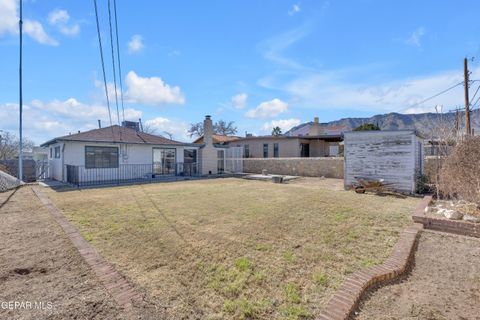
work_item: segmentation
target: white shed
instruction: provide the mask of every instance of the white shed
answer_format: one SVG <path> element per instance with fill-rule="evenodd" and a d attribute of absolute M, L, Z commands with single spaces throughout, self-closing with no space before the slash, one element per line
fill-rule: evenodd
<path fill-rule="evenodd" d="M 344 133 L 344 183 L 346 190 L 356 183 L 355 177 L 361 177 L 377 179 L 382 179 L 394 189 L 403 192 L 412 193 L 416 193 L 416 179 L 419 174 L 423 174 L 423 139 L 413 130 L 400 130 L 396 131 L 353 131 Z"/>

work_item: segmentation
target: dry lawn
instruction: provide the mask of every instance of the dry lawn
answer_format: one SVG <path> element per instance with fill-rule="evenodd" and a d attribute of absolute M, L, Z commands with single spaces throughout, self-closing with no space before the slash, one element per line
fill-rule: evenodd
<path fill-rule="evenodd" d="M 402 228 L 411 223 L 410 215 L 417 202 L 415 198 L 402 199 L 365 194 L 361 195 L 341 190 L 341 182 L 334 180 L 304 179 L 286 184 L 244 180 L 232 178 L 82 190 L 63 192 L 48 191 L 48 195 L 96 248 L 125 275 L 148 292 L 151 302 L 165 311 L 169 319 L 307 319 L 314 317 L 346 276 L 358 269 L 382 262 L 389 254 Z"/>

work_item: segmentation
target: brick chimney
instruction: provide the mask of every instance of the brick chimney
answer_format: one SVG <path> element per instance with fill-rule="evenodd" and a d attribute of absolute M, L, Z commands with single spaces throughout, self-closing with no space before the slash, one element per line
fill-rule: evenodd
<path fill-rule="evenodd" d="M 317 136 L 322 134 L 322 130 L 319 122 L 319 118 L 317 117 L 315 117 L 312 125 L 310 126 L 308 135 L 311 136 Z"/>
<path fill-rule="evenodd" d="M 213 143 L 213 125 L 210 114 L 205 116 L 204 125 L 204 143 L 207 145 L 212 145 Z"/>

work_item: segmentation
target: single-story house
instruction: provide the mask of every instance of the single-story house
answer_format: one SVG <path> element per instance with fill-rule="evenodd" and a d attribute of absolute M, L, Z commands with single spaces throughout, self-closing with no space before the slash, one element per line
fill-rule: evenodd
<path fill-rule="evenodd" d="M 225 146 L 215 146 L 212 141 L 213 127 L 210 116 L 206 116 L 204 123 L 205 135 L 203 143 L 185 143 L 146 133 L 130 127 L 115 125 L 55 138 L 45 142 L 40 146 L 48 148 L 49 178 L 56 180 L 78 184 L 92 184 L 123 180 L 136 180 L 169 175 L 205 175 L 223 173 L 225 168 Z"/>
<path fill-rule="evenodd" d="M 309 128 L 309 132 L 303 135 L 279 135 L 257 136 L 249 136 L 235 139 L 226 143 L 231 147 L 239 147 L 243 148 L 243 153 L 245 158 L 276 158 L 299 157 L 334 157 L 339 155 L 339 148 L 340 144 L 343 140 L 343 133 L 326 134 L 321 127 L 317 117 Z"/>

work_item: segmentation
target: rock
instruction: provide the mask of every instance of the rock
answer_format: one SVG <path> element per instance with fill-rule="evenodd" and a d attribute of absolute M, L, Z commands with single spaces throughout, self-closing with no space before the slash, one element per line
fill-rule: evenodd
<path fill-rule="evenodd" d="M 443 215 L 447 218 L 449 219 L 456 220 L 462 219 L 463 215 L 463 214 L 454 210 L 448 209 L 440 209 L 438 212 L 438 213 Z"/>
<path fill-rule="evenodd" d="M 463 218 L 463 220 L 475 223 L 480 223 L 480 218 L 478 217 L 473 216 L 469 215 L 464 215 Z"/>

